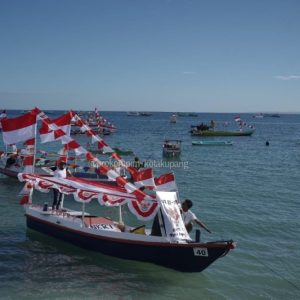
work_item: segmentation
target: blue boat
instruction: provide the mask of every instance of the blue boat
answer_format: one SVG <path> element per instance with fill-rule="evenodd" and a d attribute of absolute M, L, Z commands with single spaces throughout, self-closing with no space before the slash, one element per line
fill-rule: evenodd
<path fill-rule="evenodd" d="M 233 142 L 231 141 L 216 141 L 210 140 L 212 141 L 192 141 L 192 145 L 203 146 L 229 146 L 233 145 Z"/>

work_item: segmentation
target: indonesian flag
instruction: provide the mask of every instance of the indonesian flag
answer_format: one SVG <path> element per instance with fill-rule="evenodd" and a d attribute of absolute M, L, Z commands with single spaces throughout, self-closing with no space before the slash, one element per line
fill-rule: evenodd
<path fill-rule="evenodd" d="M 143 187 L 141 186 L 150 187 L 154 187 L 155 185 L 154 177 L 152 168 L 148 168 L 146 169 L 132 173 L 133 180 L 135 185 L 138 187 Z"/>
<path fill-rule="evenodd" d="M 164 174 L 157 178 L 155 178 L 155 186 L 156 184 L 155 190 L 158 191 L 177 191 L 178 189 L 175 181 L 175 177 L 173 173 L 166 173 L 168 174 Z"/>
<path fill-rule="evenodd" d="M 26 182 L 25 185 L 19 194 L 22 198 L 21 197 L 20 204 L 22 205 L 26 204 L 31 203 L 31 199 L 33 191 L 33 186 L 30 182 Z"/>
<path fill-rule="evenodd" d="M 235 122 L 240 122 L 241 120 L 240 116 L 237 116 L 234 118 Z"/>
<path fill-rule="evenodd" d="M 71 112 L 66 113 L 66 114 L 51 121 L 51 123 L 49 124 L 43 123 L 41 128 L 39 130 L 41 141 L 41 143 L 44 143 L 60 139 L 64 134 L 61 133 L 65 133 L 65 135 L 70 136 L 71 126 L 71 121 L 73 117 L 73 113 Z M 51 130 L 49 127 L 50 124 L 55 124 L 58 128 L 57 130 Z"/>
<path fill-rule="evenodd" d="M 25 173 L 33 173 L 34 171 L 34 155 L 35 143 L 35 139 L 30 139 L 25 142 L 26 148 L 24 152 L 22 153 L 24 154 L 23 161 L 24 170 L 22 171 Z"/>
<path fill-rule="evenodd" d="M 3 137 L 4 144 L 8 145 L 13 144 L 31 139 L 35 137 L 36 125 L 36 121 L 37 117 L 35 113 L 31 112 L 29 112 L 19 117 L 6 119 L 3 119 L 0 121 L 2 125 Z"/>

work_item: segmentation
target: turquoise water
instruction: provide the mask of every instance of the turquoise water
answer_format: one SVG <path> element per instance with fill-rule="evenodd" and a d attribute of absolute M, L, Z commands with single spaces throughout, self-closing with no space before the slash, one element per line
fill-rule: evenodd
<path fill-rule="evenodd" d="M 300 231 L 299 211 L 300 191 L 299 187 L 300 171 L 300 115 L 283 115 L 279 118 L 254 119 L 250 114 L 240 115 L 243 119 L 256 126 L 256 133 L 250 137 L 225 137 L 217 140 L 233 140 L 233 146 L 219 147 L 192 146 L 190 141 L 202 139 L 198 137 L 191 137 L 188 132 L 190 125 L 215 119 L 220 127 L 227 121 L 231 127 L 235 114 L 200 114 L 197 118 L 181 117 L 176 124 L 169 124 L 170 113 L 155 113 L 150 117 L 128 117 L 125 112 L 102 113 L 118 127 L 118 132 L 105 138 L 108 144 L 134 150 L 141 159 L 150 163 L 162 161 L 162 140 L 174 138 L 182 140 L 183 149 L 180 161 L 181 167 L 174 168 L 181 198 L 191 198 L 194 203 L 193 211 L 214 232 L 210 235 L 203 231 L 202 238 L 206 240 L 231 239 L 236 241 L 238 247 L 223 258 L 217 261 L 202 273 L 185 274 L 151 264 L 121 260 L 86 251 L 63 242 L 26 229 L 24 214 L 17 195 L 23 184 L 4 176 L 0 177 L 0 299 L 211 299 L 300 299 L 300 264 L 299 243 Z M 88 205 L 88 210 L 110 216 L 117 216 L 117 211 L 101 207 L 95 202 Z M 125 221 L 134 225 L 140 223 L 125 210 Z M 41 145 L 41 149 L 59 149 L 59 143 Z M 35 201 L 43 203 L 45 195 L 35 192 Z M 80 206 L 69 197 L 66 201 L 68 206 L 76 208 Z M 155 173 L 159 175 L 170 170 L 166 167 L 156 168 Z M 84 145 L 89 138 L 79 137 Z M 269 147 L 264 144 L 267 140 L 271 143 Z M 46 195 L 47 200 L 51 201 L 51 195 Z"/>

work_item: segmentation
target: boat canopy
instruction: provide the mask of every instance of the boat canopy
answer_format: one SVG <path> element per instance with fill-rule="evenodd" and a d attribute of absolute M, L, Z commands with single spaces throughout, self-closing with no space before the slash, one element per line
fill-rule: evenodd
<path fill-rule="evenodd" d="M 62 178 L 57 178 L 46 175 L 35 174 L 19 173 L 17 178 L 22 182 L 26 181 L 30 184 L 30 188 L 46 193 L 50 191 L 50 189 L 57 189 L 64 194 L 73 195 L 75 200 L 82 203 L 88 203 L 93 199 L 97 199 L 100 205 L 113 206 L 117 206 L 127 204 L 132 213 L 137 216 L 138 219 L 143 220 L 151 220 L 155 215 L 159 207 L 158 203 L 154 196 L 150 196 L 142 202 L 137 200 L 135 195 L 127 192 L 124 188 L 101 182 L 97 182 L 81 178 L 74 177 Z"/>
<path fill-rule="evenodd" d="M 35 189 L 41 192 L 48 193 L 52 189 L 58 189 L 61 193 L 69 195 L 72 194 L 75 200 L 82 203 L 89 203 L 93 198 L 97 199 L 100 205 L 111 206 L 117 206 L 127 204 L 131 212 L 139 219 L 144 221 L 153 219 L 158 212 L 161 213 L 165 227 L 165 232 L 163 233 L 171 242 L 177 242 L 191 240 L 185 228 L 179 209 L 177 194 L 176 192 L 156 192 L 156 198 L 155 196 L 145 199 L 141 202 L 137 200 L 136 196 L 127 192 L 124 188 L 101 182 L 90 181 L 85 179 L 72 177 L 64 178 L 58 178 L 47 175 L 19 173 L 17 178 L 22 182 L 30 183 L 30 190 Z"/>

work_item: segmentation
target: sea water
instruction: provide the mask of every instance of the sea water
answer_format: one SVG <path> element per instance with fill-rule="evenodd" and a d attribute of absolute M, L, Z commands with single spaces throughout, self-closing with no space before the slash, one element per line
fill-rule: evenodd
<path fill-rule="evenodd" d="M 254 119 L 251 114 L 240 114 L 242 119 L 257 129 L 251 137 L 221 137 L 209 138 L 193 137 L 189 135 L 190 126 L 212 120 L 216 121 L 218 128 L 228 129 L 234 126 L 234 114 L 200 114 L 196 117 L 179 117 L 176 124 L 169 123 L 170 113 L 155 113 L 148 117 L 128 117 L 125 112 L 104 112 L 103 116 L 119 127 L 117 132 L 104 138 L 109 145 L 123 149 L 132 149 L 141 160 L 154 167 L 156 176 L 171 171 L 175 173 L 181 199 L 190 198 L 194 204 L 192 211 L 211 229 L 212 234 L 202 231 L 201 240 L 213 240 L 232 239 L 237 242 L 237 248 L 213 264 L 201 273 L 182 273 L 151 264 L 118 259 L 85 250 L 26 228 L 24 213 L 17 196 L 23 184 L 14 179 L 0 176 L 0 299 L 300 299 L 300 223 L 299 218 L 300 186 L 300 115 L 283 114 L 278 118 Z M 182 139 L 182 153 L 179 160 L 164 160 L 162 156 L 163 139 Z M 107 209 L 94 201 L 87 206 L 87 210 L 111 217 L 119 215 L 117 209 Z M 232 140 L 233 146 L 192 146 L 192 140 Z M 34 201 L 44 204 L 45 200 L 51 205 L 52 195 L 35 192 Z M 142 224 L 125 208 L 123 212 L 126 224 L 137 225 Z M 58 142 L 39 145 L 39 149 L 56 152 L 61 146 Z M 68 207 L 80 209 L 80 205 L 70 197 L 66 197 L 65 203 Z M 79 136 L 79 140 L 84 147 L 90 138 Z M 57 112 L 51 118 L 61 114 Z M 130 160 L 134 157 L 123 157 Z"/>

